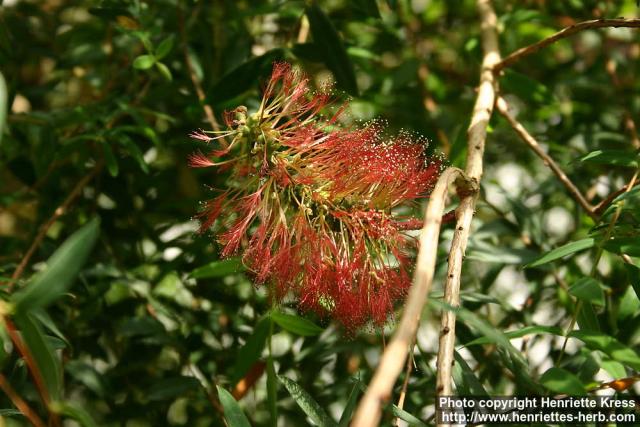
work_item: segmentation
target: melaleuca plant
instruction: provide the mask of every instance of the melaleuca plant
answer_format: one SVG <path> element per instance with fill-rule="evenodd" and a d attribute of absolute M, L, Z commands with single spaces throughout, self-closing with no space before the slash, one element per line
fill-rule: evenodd
<path fill-rule="evenodd" d="M 277 63 L 265 88 L 259 109 L 251 113 L 243 105 L 225 114 L 226 130 L 218 132 L 199 131 L 192 134 L 193 138 L 218 144 L 205 155 L 199 152 L 190 157 L 191 167 L 212 167 L 230 169 L 229 187 L 207 203 L 199 214 L 202 233 L 212 227 L 222 248 L 221 256 L 228 257 L 240 253 L 245 266 L 258 284 L 268 283 L 272 298 L 278 300 L 293 294 L 300 307 L 337 320 L 348 330 L 354 330 L 370 321 L 379 325 L 384 323 L 393 311 L 394 303 L 402 299 L 410 285 L 410 269 L 415 240 L 405 232 L 410 228 L 415 228 L 417 219 L 396 213 L 399 207 L 426 196 L 438 177 L 442 162 L 425 154 L 426 140 L 406 133 L 390 138 L 385 137 L 379 121 L 356 128 L 340 125 L 346 103 L 328 118 L 320 114 L 333 101 L 329 93 L 312 91 L 306 76 L 286 63 Z"/>

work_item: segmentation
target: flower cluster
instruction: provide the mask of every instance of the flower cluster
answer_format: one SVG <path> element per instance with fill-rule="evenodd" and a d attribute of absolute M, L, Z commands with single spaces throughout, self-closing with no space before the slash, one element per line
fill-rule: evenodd
<path fill-rule="evenodd" d="M 302 308 L 336 319 L 349 330 L 354 330 L 370 321 L 382 325 L 393 311 L 394 303 L 403 298 L 410 284 L 409 259 L 414 240 L 404 232 L 412 219 L 398 215 L 396 207 L 428 194 L 441 168 L 441 161 L 425 156 L 426 141 L 404 133 L 392 139 L 384 139 L 382 126 L 377 121 L 356 129 L 342 127 L 339 120 L 345 106 L 328 118 L 319 114 L 332 100 L 329 94 L 311 92 L 306 76 L 285 63 L 276 63 L 265 90 L 259 109 L 251 115 L 244 106 L 224 114 L 227 130 L 220 132 L 195 132 L 192 137 L 206 141 L 218 140 L 222 148 L 190 156 L 190 166 L 230 168 L 229 188 L 207 203 L 199 214 L 202 232 L 214 227 L 224 258 L 241 252 L 243 261 L 258 283 L 269 283 L 273 297 L 280 298 L 293 294 Z M 224 156 L 229 159 L 216 162 L 211 159 Z"/>

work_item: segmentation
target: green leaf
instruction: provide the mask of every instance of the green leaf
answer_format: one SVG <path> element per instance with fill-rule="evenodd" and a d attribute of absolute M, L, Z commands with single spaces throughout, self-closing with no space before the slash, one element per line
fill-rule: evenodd
<path fill-rule="evenodd" d="M 614 214 L 616 210 L 620 209 L 621 213 L 629 212 L 637 218 L 637 221 L 640 221 L 640 186 L 634 186 L 631 190 L 621 194 L 614 199 L 602 215 L 603 219 L 613 214 Z"/>
<path fill-rule="evenodd" d="M 25 416 L 18 410 L 7 408 L 2 408 L 4 409 L 0 409 L 0 417 L 11 417 L 16 416 L 14 417 L 21 416 Z"/>
<path fill-rule="evenodd" d="M 596 280 L 590 277 L 582 277 L 577 282 L 570 286 L 569 291 L 570 294 L 581 300 L 595 304 L 595 305 L 604 306 L 605 300 L 604 292 L 600 283 Z"/>
<path fill-rule="evenodd" d="M 570 332 L 569 336 L 579 339 L 585 343 L 588 348 L 601 351 L 609 355 L 612 359 L 622 363 L 636 370 L 640 370 L 640 358 L 635 351 L 621 343 L 613 337 L 600 333 L 592 331 L 586 331 L 579 330 Z"/>
<path fill-rule="evenodd" d="M 506 69 L 503 76 L 500 80 L 501 89 L 505 91 L 505 93 L 513 93 L 525 101 L 540 104 L 551 104 L 553 100 L 552 92 L 543 84 L 524 74 L 516 72 L 510 69 Z"/>
<path fill-rule="evenodd" d="M 584 302 L 581 306 L 576 306 L 577 311 L 578 309 L 577 322 L 581 330 L 585 330 L 599 332 L 600 330 L 600 326 L 596 312 L 592 304 L 588 302 Z"/>
<path fill-rule="evenodd" d="M 116 177 L 119 171 L 118 163 L 111 147 L 109 143 L 105 141 L 101 141 L 101 146 L 102 144 L 106 165 L 108 170 L 111 176 Z"/>
<path fill-rule="evenodd" d="M 256 325 L 251 335 L 246 342 L 238 352 L 233 366 L 231 370 L 232 374 L 231 379 L 231 383 L 234 384 L 238 382 L 249 370 L 254 363 L 259 359 L 264 348 L 268 337 L 271 319 L 268 317 L 263 317 Z"/>
<path fill-rule="evenodd" d="M 413 415 L 395 405 L 392 405 L 392 411 L 393 415 L 408 423 L 410 427 L 411 426 L 426 427 L 428 426 L 419 419 Z"/>
<path fill-rule="evenodd" d="M 188 392 L 199 389 L 201 386 L 199 381 L 195 377 L 179 376 L 178 377 L 168 378 L 157 381 L 150 388 L 146 396 L 149 401 L 162 401 L 185 395 Z"/>
<path fill-rule="evenodd" d="M 75 278 L 84 264 L 99 235 L 99 218 L 94 218 L 77 231 L 62 244 L 47 261 L 47 266 L 44 271 L 36 274 L 28 283 L 26 287 L 13 295 L 12 300 L 16 307 L 16 312 L 22 312 L 46 306 L 64 294 Z"/>
<path fill-rule="evenodd" d="M 270 415 L 270 425 L 274 427 L 278 427 L 277 420 L 278 416 L 277 405 L 277 383 L 278 381 L 273 361 L 273 357 L 270 355 L 267 361 L 267 402 Z"/>
<path fill-rule="evenodd" d="M 353 0 L 353 6 L 356 10 L 360 12 L 366 16 L 376 18 L 380 18 L 380 13 L 377 5 L 376 0 Z"/>
<path fill-rule="evenodd" d="M 167 56 L 172 49 L 174 45 L 175 37 L 174 35 L 170 35 L 161 42 L 158 46 L 155 53 L 155 57 L 160 60 Z"/>
<path fill-rule="evenodd" d="M 360 382 L 361 381 L 357 380 L 353 387 L 346 404 L 338 424 L 338 427 L 347 427 L 349 424 L 358 402 L 358 397 L 360 393 Z"/>
<path fill-rule="evenodd" d="M 624 254 L 635 257 L 640 257 L 640 238 L 636 237 L 620 237 L 608 241 L 602 246 L 607 251 L 619 254 Z"/>
<path fill-rule="evenodd" d="M 60 363 L 53 350 L 49 341 L 38 324 L 34 320 L 30 314 L 25 312 L 17 312 L 14 318 L 22 337 L 34 360 L 42 377 L 45 386 L 52 401 L 56 401 L 60 399 L 62 388 L 62 371 Z"/>
<path fill-rule="evenodd" d="M 86 427 L 97 427 L 96 423 L 88 412 L 77 404 L 73 403 L 66 401 L 68 402 L 57 402 L 52 405 L 55 412 L 68 417 L 77 421 L 81 426 Z"/>
<path fill-rule="evenodd" d="M 105 382 L 105 376 L 99 373 L 91 364 L 76 360 L 72 360 L 64 364 L 64 369 L 74 380 L 80 383 L 99 396 L 102 397 L 106 396 L 107 392 L 107 388 Z"/>
<path fill-rule="evenodd" d="M 459 395 L 489 397 L 489 395 L 484 388 L 462 356 L 455 350 L 454 357 L 456 362 L 453 368 L 453 378 Z"/>
<path fill-rule="evenodd" d="M 7 114 L 8 108 L 8 92 L 6 82 L 2 72 L 0 72 L 0 144 L 2 143 L 2 139 L 6 123 Z"/>
<path fill-rule="evenodd" d="M 307 319 L 295 315 L 287 314 L 276 311 L 272 311 L 270 315 L 274 322 L 287 331 L 302 336 L 314 336 L 323 332 L 323 329 Z"/>
<path fill-rule="evenodd" d="M 544 373 L 540 379 L 540 383 L 545 387 L 555 393 L 566 394 L 570 396 L 582 396 L 586 395 L 586 389 L 576 375 L 562 368 L 552 367 Z"/>
<path fill-rule="evenodd" d="M 148 165 L 145 160 L 142 152 L 136 143 L 132 139 L 125 135 L 120 135 L 118 141 L 134 159 L 138 164 L 141 169 L 144 173 L 148 173 L 149 169 Z"/>
<path fill-rule="evenodd" d="M 168 81 L 172 81 L 172 74 L 170 70 L 164 63 L 160 62 L 156 62 L 155 65 L 158 70 L 163 77 Z"/>
<path fill-rule="evenodd" d="M 581 251 L 588 249 L 594 246 L 594 238 L 587 238 L 577 241 L 571 242 L 560 247 L 552 250 L 531 263 L 525 265 L 525 268 L 530 268 L 539 266 L 556 260 L 575 253 Z"/>
<path fill-rule="evenodd" d="M 57 326 L 56 324 L 46 311 L 41 309 L 30 311 L 30 313 L 33 319 L 39 322 L 42 327 L 52 333 L 58 338 L 65 343 L 66 347 L 71 347 L 71 343 L 67 339 Z"/>
<path fill-rule="evenodd" d="M 240 257 L 236 258 L 231 258 L 219 261 L 215 261 L 195 269 L 188 275 L 191 277 L 197 279 L 208 278 L 225 277 L 225 276 L 243 271 L 244 267 Z"/>
<path fill-rule="evenodd" d="M 636 297 L 640 299 L 640 268 L 632 264 L 625 264 L 625 268 L 627 275 L 628 280 L 630 284 L 633 288 L 636 295 Z"/>
<path fill-rule="evenodd" d="M 460 320 L 464 321 L 467 325 L 472 327 L 485 336 L 489 343 L 494 343 L 505 350 L 509 355 L 521 365 L 526 366 L 526 362 L 521 352 L 514 348 L 507 337 L 498 329 L 494 327 L 474 313 L 462 307 L 454 307 L 441 301 L 433 300 L 429 300 L 428 304 L 433 307 L 454 312 Z"/>
<path fill-rule="evenodd" d="M 284 49 L 278 48 L 269 51 L 262 55 L 251 59 L 226 73 L 214 86 L 208 95 L 214 102 L 218 103 L 226 101 L 239 95 L 254 87 L 259 80 L 268 76 L 271 71 L 273 62 L 284 58 Z"/>
<path fill-rule="evenodd" d="M 614 378 L 623 378 L 627 376 L 626 368 L 619 362 L 610 359 L 606 359 L 601 361 L 600 366 L 603 369 L 608 373 Z"/>
<path fill-rule="evenodd" d="M 637 168 L 639 164 L 637 155 L 632 152 L 621 150 L 595 150 L 580 158 L 580 162 L 586 162 L 619 166 L 626 167 Z"/>
<path fill-rule="evenodd" d="M 323 57 L 325 63 L 335 76 L 338 85 L 350 94 L 354 96 L 358 96 L 358 89 L 354 69 L 341 38 L 333 24 L 327 16 L 314 1 L 305 11 L 309 21 L 314 43 Z"/>
<path fill-rule="evenodd" d="M 337 425 L 311 396 L 294 381 L 284 376 L 278 376 L 279 381 L 282 383 L 299 406 L 312 421 L 316 425 L 322 427 L 337 427 Z"/>
<path fill-rule="evenodd" d="M 498 247 L 479 241 L 473 241 L 466 255 L 466 259 L 470 259 L 488 263 L 515 264 L 523 264 L 531 261 L 535 258 L 536 254 L 535 252 L 529 249 Z"/>
<path fill-rule="evenodd" d="M 226 422 L 227 420 L 228 427 L 252 427 L 246 416 L 241 409 L 239 405 L 230 393 L 223 388 L 216 386 L 219 398 L 224 410 L 224 415 Z"/>
<path fill-rule="evenodd" d="M 138 56 L 133 63 L 133 67 L 140 70 L 145 70 L 151 68 L 156 62 L 156 58 L 152 55 L 146 54 Z"/>
<path fill-rule="evenodd" d="M 564 332 L 561 328 L 553 326 L 531 325 L 533 326 L 527 326 L 517 330 L 506 332 L 504 334 L 509 340 L 522 337 L 527 335 L 536 334 L 549 334 L 561 336 Z M 474 345 L 485 344 L 489 344 L 493 342 L 493 340 L 487 337 L 481 337 L 476 339 L 475 339 L 470 342 L 465 344 L 466 347 Z"/>

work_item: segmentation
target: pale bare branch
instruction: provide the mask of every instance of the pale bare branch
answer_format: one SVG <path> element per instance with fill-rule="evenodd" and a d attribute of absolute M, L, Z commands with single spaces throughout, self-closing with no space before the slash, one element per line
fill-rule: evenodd
<path fill-rule="evenodd" d="M 352 423 L 352 427 L 376 426 L 379 422 L 381 415 L 381 406 L 390 400 L 393 387 L 404 365 L 410 348 L 415 338 L 421 314 L 433 282 L 440 228 L 449 186 L 457 180 L 457 185 L 464 187 L 473 185 L 472 181 L 466 180 L 464 173 L 456 168 L 448 168 L 443 172 L 430 196 L 429 202 L 426 209 L 424 225 L 420 235 L 420 245 L 413 284 L 409 292 L 404 310 L 396 331 L 392 339 L 386 347 L 372 380 L 364 396 L 360 402 Z"/>
<path fill-rule="evenodd" d="M 487 134 L 487 129 L 494 107 L 497 89 L 497 83 L 493 69 L 500 60 L 500 56 L 497 32 L 497 18 L 489 0 L 478 0 L 477 5 L 481 22 L 481 37 L 484 55 L 482 65 L 480 85 L 468 133 L 468 147 L 465 172 L 473 180 L 479 184 L 483 173 L 483 157 Z M 461 201 L 456 211 L 457 220 L 449 256 L 444 299 L 447 304 L 454 307 L 459 306 L 459 298 L 462 267 L 477 199 L 477 193 L 459 194 Z M 436 392 L 437 396 L 452 395 L 452 369 L 454 358 L 456 316 L 454 311 L 446 310 L 442 313 L 437 365 Z"/>
<path fill-rule="evenodd" d="M 575 24 L 563 29 L 552 35 L 542 40 L 528 46 L 519 49 L 507 56 L 493 67 L 494 72 L 499 71 L 509 66 L 523 58 L 532 54 L 543 48 L 548 46 L 559 40 L 570 36 L 584 30 L 611 27 L 640 27 L 640 19 L 629 19 L 619 18 L 617 19 L 602 19 L 585 21 Z"/>

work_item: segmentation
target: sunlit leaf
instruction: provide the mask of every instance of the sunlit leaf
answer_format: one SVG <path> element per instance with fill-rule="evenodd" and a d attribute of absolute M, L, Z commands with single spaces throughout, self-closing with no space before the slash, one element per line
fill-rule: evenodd
<path fill-rule="evenodd" d="M 226 422 L 227 420 L 228 427 L 252 427 L 246 416 L 236 401 L 230 393 L 218 385 L 217 390 L 220 401 L 224 409 L 224 415 Z"/>
<path fill-rule="evenodd" d="M 278 375 L 278 379 L 285 387 L 294 400 L 315 425 L 322 427 L 337 427 L 337 425 L 314 399 L 301 387 L 294 381 L 286 377 Z"/>
<path fill-rule="evenodd" d="M 133 63 L 133 67 L 140 70 L 145 70 L 150 68 L 156 63 L 156 59 L 154 56 L 147 54 L 143 55 L 141 55 L 136 58 Z"/>
<path fill-rule="evenodd" d="M 207 278 L 224 277 L 231 274 L 243 271 L 244 269 L 242 262 L 240 258 L 231 258 L 226 260 L 215 261 L 195 269 L 190 273 L 190 277 L 198 279 Z"/>
<path fill-rule="evenodd" d="M 51 400 L 55 401 L 59 400 L 62 392 L 62 371 L 60 362 L 43 331 L 34 319 L 28 313 L 18 312 L 14 317 L 16 324 L 20 330 L 22 338 L 34 359 L 38 369 Z"/>
<path fill-rule="evenodd" d="M 640 356 L 632 349 L 621 343 L 613 337 L 597 332 L 577 330 L 570 333 L 569 336 L 579 339 L 585 343 L 587 347 L 593 350 L 599 350 L 609 355 L 612 359 L 622 363 L 636 370 L 640 370 Z"/>
<path fill-rule="evenodd" d="M 344 409 L 342 414 L 338 423 L 338 427 L 347 427 L 351 420 L 352 416 L 355 411 L 358 402 L 358 398 L 360 394 L 360 387 L 359 380 L 357 380 L 353 387 L 351 391 Z"/>
<path fill-rule="evenodd" d="M 572 285 L 569 287 L 569 293 L 579 299 L 601 306 L 605 304 L 604 292 L 601 283 L 590 277 L 582 277 Z"/>
<path fill-rule="evenodd" d="M 44 271 L 38 273 L 27 283 L 26 287 L 13 295 L 12 300 L 16 306 L 16 311 L 20 312 L 46 306 L 61 296 L 70 286 L 84 264 L 98 237 L 100 221 L 96 218 L 87 223 L 64 242 L 47 261 L 47 266 Z"/>
<path fill-rule="evenodd" d="M 573 254 L 593 247 L 595 242 L 593 238 L 586 238 L 578 241 L 574 241 L 552 250 L 531 263 L 525 266 L 527 268 L 537 267 Z"/>
<path fill-rule="evenodd" d="M 307 319 L 295 315 L 287 314 L 276 311 L 272 311 L 270 315 L 274 322 L 287 331 L 300 336 L 314 336 L 323 332 L 323 329 Z"/>
<path fill-rule="evenodd" d="M 566 394 L 570 396 L 582 396 L 586 395 L 586 390 L 584 386 L 576 376 L 570 372 L 561 368 L 553 367 L 549 369 L 541 376 L 540 381 L 543 386 L 555 393 Z"/>

